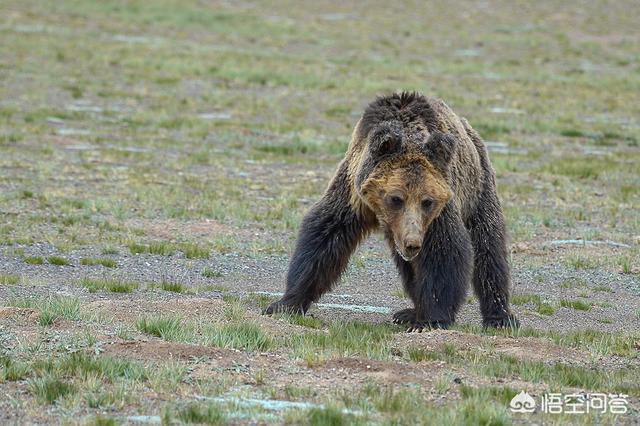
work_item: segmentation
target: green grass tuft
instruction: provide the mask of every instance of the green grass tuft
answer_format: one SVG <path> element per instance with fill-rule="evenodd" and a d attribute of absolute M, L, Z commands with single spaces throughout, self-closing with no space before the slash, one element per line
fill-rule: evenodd
<path fill-rule="evenodd" d="M 38 256 L 29 256 L 24 259 L 25 263 L 35 265 L 40 265 L 44 264 L 44 260 L 42 257 Z"/>
<path fill-rule="evenodd" d="M 61 296 L 56 295 L 46 299 L 28 298 L 14 299 L 10 301 L 10 305 L 14 307 L 36 309 L 39 313 L 39 324 L 43 326 L 47 326 L 52 324 L 59 318 L 71 320 L 77 320 L 80 316 L 80 304 L 78 298 Z"/>
<path fill-rule="evenodd" d="M 16 274 L 4 273 L 0 272 L 0 285 L 15 285 L 19 283 L 20 281 L 20 276 Z"/>
<path fill-rule="evenodd" d="M 355 416 L 351 414 L 345 413 L 339 408 L 331 406 L 326 406 L 328 407 L 314 408 L 308 411 L 307 416 L 307 421 L 310 426 L 336 426 L 361 424 L 364 422 L 359 422 Z"/>
<path fill-rule="evenodd" d="M 140 244 L 136 243 L 132 243 L 127 246 L 132 254 L 142 254 L 147 252 L 147 246 Z"/>
<path fill-rule="evenodd" d="M 105 246 L 101 251 L 102 254 L 105 255 L 117 255 L 119 254 L 119 250 L 117 248 L 110 246 Z"/>
<path fill-rule="evenodd" d="M 588 302 L 580 300 L 570 300 L 564 299 L 560 301 L 560 306 L 562 307 L 571 308 L 576 310 L 587 311 L 591 310 L 592 306 L 592 304 Z"/>
<path fill-rule="evenodd" d="M 632 260 L 631 256 L 623 256 L 618 259 L 618 263 L 621 267 L 624 274 L 632 274 Z"/>
<path fill-rule="evenodd" d="M 218 278 L 223 276 L 224 275 L 220 272 L 219 271 L 208 268 L 204 268 L 201 275 L 207 278 Z"/>
<path fill-rule="evenodd" d="M 162 242 L 153 242 L 149 244 L 147 249 L 148 253 L 153 254 L 165 256 L 171 255 L 175 252 L 175 248 L 171 243 L 160 241 Z"/>
<path fill-rule="evenodd" d="M 598 266 L 597 262 L 593 259 L 586 258 L 586 257 L 578 255 L 573 255 L 575 256 L 570 256 L 567 260 L 568 265 L 573 267 L 573 268 L 578 270 L 581 269 L 593 269 Z"/>
<path fill-rule="evenodd" d="M 115 268 L 117 267 L 117 263 L 115 260 L 107 258 L 84 258 L 80 260 L 81 265 L 90 266 L 94 266 L 99 265 L 103 266 L 107 268 Z"/>
<path fill-rule="evenodd" d="M 116 426 L 120 424 L 115 418 L 109 417 L 104 417 L 100 415 L 97 416 L 89 420 L 85 425 L 86 426 Z M 101 407 L 100 406 L 100 405 L 95 406 L 95 408 Z"/>
<path fill-rule="evenodd" d="M 92 293 L 99 291 L 109 291 L 115 293 L 130 293 L 136 290 L 140 286 L 134 282 L 125 281 L 121 279 L 102 279 L 85 277 L 80 280 L 80 284 Z"/>
<path fill-rule="evenodd" d="M 30 380 L 28 386 L 30 391 L 40 403 L 47 404 L 52 404 L 64 396 L 77 392 L 76 387 L 57 378 L 46 376 L 35 378 Z"/>
<path fill-rule="evenodd" d="M 210 256 L 210 250 L 201 247 L 195 244 L 189 243 L 191 244 L 183 244 L 180 248 L 184 254 L 186 258 L 191 259 L 195 259 L 199 258 L 204 259 L 208 259 Z"/>
<path fill-rule="evenodd" d="M 144 254 L 144 253 L 160 255 L 164 256 L 168 256 L 174 254 L 176 250 L 174 246 L 167 242 L 161 241 L 159 242 L 153 242 L 147 245 L 136 243 L 132 243 L 128 245 L 129 249 L 132 254 Z"/>
<path fill-rule="evenodd" d="M 205 337 L 205 341 L 208 345 L 224 348 L 231 348 L 252 351 L 264 351 L 272 348 L 276 345 L 273 339 L 266 335 L 257 324 L 249 322 L 243 322 L 241 323 L 231 323 L 220 325 L 216 325 L 205 328 L 204 333 Z"/>
<path fill-rule="evenodd" d="M 195 404 L 191 404 L 187 406 L 169 411 L 170 410 L 165 410 L 163 418 L 165 424 L 173 424 L 172 418 L 175 418 L 185 424 L 226 425 L 228 421 L 223 411 L 218 405 L 212 404 L 201 405 Z"/>
<path fill-rule="evenodd" d="M 556 306 L 553 305 L 549 303 L 540 303 L 537 307 L 536 311 L 540 314 L 549 316 L 554 314 L 557 310 Z"/>
<path fill-rule="evenodd" d="M 138 319 L 136 326 L 138 330 L 144 333 L 159 337 L 165 340 L 176 341 L 183 341 L 187 340 L 188 330 L 183 323 L 182 318 L 178 316 L 162 315 L 156 316 L 149 316 Z"/>
<path fill-rule="evenodd" d="M 48 258 L 48 262 L 53 265 L 62 266 L 64 266 L 69 265 L 69 261 L 65 258 L 60 256 L 49 256 Z"/>
<path fill-rule="evenodd" d="M 285 315 L 280 316 L 289 322 L 289 323 L 301 326 L 315 329 L 319 329 L 323 327 L 323 321 L 317 318 L 308 315 L 304 315 L 294 314 L 289 315 L 283 314 Z M 266 304 L 264 307 L 269 306 Z"/>
<path fill-rule="evenodd" d="M 537 305 L 541 303 L 541 299 L 540 295 L 532 294 L 514 294 L 511 298 L 511 303 L 515 305 L 522 305 L 532 303 Z"/>
<path fill-rule="evenodd" d="M 186 286 L 185 287 L 182 283 L 172 280 L 162 280 L 160 287 L 162 290 L 177 293 L 183 293 L 187 291 L 188 290 Z"/>
<path fill-rule="evenodd" d="M 287 346 L 291 348 L 294 355 L 308 361 L 313 357 L 336 357 L 359 356 L 377 359 L 388 359 L 391 354 L 391 340 L 394 328 L 388 325 L 382 325 L 353 321 L 346 322 L 337 320 L 329 325 L 327 332 L 311 332 L 293 335 L 288 339 Z"/>
<path fill-rule="evenodd" d="M 0 356 L 0 383 L 4 381 L 18 381 L 22 380 L 28 376 L 31 372 L 31 370 L 27 364 L 21 362 L 17 362 L 8 357 Z"/>

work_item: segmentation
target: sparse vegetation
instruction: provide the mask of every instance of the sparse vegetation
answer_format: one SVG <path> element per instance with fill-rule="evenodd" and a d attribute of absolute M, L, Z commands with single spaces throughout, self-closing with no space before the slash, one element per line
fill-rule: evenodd
<path fill-rule="evenodd" d="M 51 325 L 59 318 L 71 320 L 75 320 L 79 319 L 80 313 L 80 303 L 78 298 L 61 296 L 60 295 L 41 299 L 35 298 L 30 298 L 14 299 L 9 302 L 12 306 L 23 308 L 29 308 L 38 310 L 38 321 L 40 325 L 45 326 Z"/>
<path fill-rule="evenodd" d="M 189 340 L 187 327 L 183 323 L 182 317 L 177 316 L 161 315 L 159 316 L 149 316 L 138 319 L 136 326 L 139 331 L 148 334 L 159 337 L 166 340 L 171 340 L 182 341 Z"/>
<path fill-rule="evenodd" d="M 205 342 L 210 345 L 223 348 L 229 348 L 240 349 L 250 351 L 264 351 L 274 347 L 275 343 L 270 337 L 266 335 L 258 325 L 250 322 L 244 322 L 242 323 L 232 323 L 207 327 L 204 331 Z"/>
<path fill-rule="evenodd" d="M 632 261 L 630 256 L 624 256 L 619 259 L 619 264 L 622 268 L 622 272 L 626 274 L 631 274 L 632 272 Z"/>
<path fill-rule="evenodd" d="M 208 268 L 205 268 L 202 273 L 202 277 L 203 276 L 206 278 L 218 278 L 223 276 L 224 275 L 220 272 L 219 271 Z"/>
<path fill-rule="evenodd" d="M 107 278 L 103 279 L 86 277 L 80 280 L 80 285 L 88 289 L 92 293 L 99 291 L 109 291 L 115 293 L 130 293 L 134 291 L 139 287 L 138 283 L 127 281 L 117 278 Z"/>
<path fill-rule="evenodd" d="M 20 282 L 20 278 L 21 277 L 16 274 L 4 273 L 0 273 L 0 285 L 15 285 L 19 283 Z"/>
<path fill-rule="evenodd" d="M 67 259 L 63 257 L 59 256 L 50 256 L 48 257 L 48 261 L 51 265 L 64 266 L 69 265 L 69 263 Z"/>
<path fill-rule="evenodd" d="M 596 262 L 592 259 L 580 255 L 571 256 L 568 260 L 569 265 L 576 269 L 592 269 L 597 267 Z"/>
<path fill-rule="evenodd" d="M 195 244 L 189 243 L 191 244 L 184 244 L 181 246 L 181 250 L 184 254 L 186 258 L 191 259 L 195 259 L 199 258 L 206 259 L 210 257 L 210 251 Z"/>
<path fill-rule="evenodd" d="M 5 356 L 0 356 L 0 383 L 4 381 L 17 381 L 22 380 L 28 376 L 30 372 L 29 366 L 26 364 L 21 362 L 17 362 L 10 358 Z"/>
<path fill-rule="evenodd" d="M 557 308 L 555 304 L 543 301 L 540 295 L 528 294 L 513 294 L 512 297 L 512 304 L 517 305 L 524 305 L 531 304 L 535 306 L 535 311 L 542 315 L 552 315 L 556 312 Z"/>
<path fill-rule="evenodd" d="M 57 378 L 49 377 L 40 377 L 29 381 L 29 388 L 32 394 L 43 404 L 52 404 L 64 396 L 77 392 L 77 389 L 71 384 L 63 381 Z"/>
<path fill-rule="evenodd" d="M 591 310 L 592 306 L 589 302 L 584 301 L 580 300 L 568 300 L 564 299 L 560 301 L 560 306 L 562 307 L 571 308 L 576 310 L 587 311 Z"/>
<path fill-rule="evenodd" d="M 44 264 L 44 260 L 42 257 L 38 256 L 30 256 L 24 258 L 25 263 L 35 265 L 40 265 Z"/>
<path fill-rule="evenodd" d="M 183 293 L 187 291 L 187 287 L 186 287 L 181 283 L 177 281 L 169 279 L 163 279 L 160 284 L 160 288 L 165 291 L 168 291 L 176 293 Z"/>
<path fill-rule="evenodd" d="M 102 254 L 105 255 L 117 255 L 119 254 L 119 250 L 116 248 L 112 246 L 105 246 L 101 251 Z"/>
<path fill-rule="evenodd" d="M 107 258 L 84 258 L 80 260 L 81 265 L 89 266 L 93 266 L 100 265 L 107 268 L 115 268 L 117 267 L 117 263 L 115 260 Z"/>
<path fill-rule="evenodd" d="M 223 410 L 216 404 L 191 404 L 189 405 L 178 409 L 174 411 L 167 410 L 164 412 L 163 421 L 168 424 L 172 423 L 172 419 L 177 419 L 186 424 L 196 424 L 219 425 L 227 424 L 226 416 Z"/>
<path fill-rule="evenodd" d="M 158 242 L 153 242 L 149 244 L 130 243 L 128 247 L 132 254 L 145 254 L 145 253 L 164 256 L 169 256 L 175 253 L 176 249 L 174 245 L 163 241 Z"/>

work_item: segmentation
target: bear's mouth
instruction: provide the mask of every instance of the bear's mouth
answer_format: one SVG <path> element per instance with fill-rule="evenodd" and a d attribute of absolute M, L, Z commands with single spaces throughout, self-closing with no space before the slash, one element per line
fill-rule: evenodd
<path fill-rule="evenodd" d="M 396 245 L 395 246 L 396 252 L 399 254 L 402 259 L 408 262 L 410 262 L 416 258 L 420 252 L 421 251 L 420 249 L 413 251 L 415 252 L 407 253 Z"/>

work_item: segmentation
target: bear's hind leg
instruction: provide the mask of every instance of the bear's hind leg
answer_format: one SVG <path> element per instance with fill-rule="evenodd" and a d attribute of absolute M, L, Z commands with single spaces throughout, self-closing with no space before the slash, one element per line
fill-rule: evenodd
<path fill-rule="evenodd" d="M 511 312 L 509 303 L 510 295 L 510 272 L 507 258 L 506 235 L 506 230 L 500 204 L 494 191 L 485 191 L 476 211 L 469 221 L 469 227 L 475 253 L 474 264 L 473 283 L 474 291 L 479 300 L 484 326 L 500 328 L 505 327 L 519 327 L 519 321 Z"/>

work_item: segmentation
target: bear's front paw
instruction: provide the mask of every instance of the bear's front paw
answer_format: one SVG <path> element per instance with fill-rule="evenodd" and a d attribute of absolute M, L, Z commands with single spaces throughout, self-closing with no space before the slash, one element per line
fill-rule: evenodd
<path fill-rule="evenodd" d="M 393 323 L 398 324 L 410 324 L 415 322 L 416 317 L 415 308 L 408 308 L 399 311 L 393 314 Z"/>
<path fill-rule="evenodd" d="M 496 318 L 485 318 L 483 321 L 483 326 L 486 328 L 512 328 L 516 329 L 520 327 L 520 323 L 518 319 L 512 314 L 505 315 L 507 316 Z"/>
<path fill-rule="evenodd" d="M 263 315 L 270 315 L 282 313 L 297 314 L 304 315 L 305 311 L 301 305 L 294 305 L 288 304 L 280 300 L 271 304 L 266 308 L 262 312 Z"/>
<path fill-rule="evenodd" d="M 447 330 L 453 323 L 446 321 L 414 321 L 411 325 L 407 330 L 408 333 L 427 331 L 431 330 L 440 329 Z"/>

